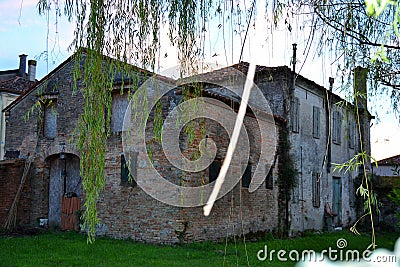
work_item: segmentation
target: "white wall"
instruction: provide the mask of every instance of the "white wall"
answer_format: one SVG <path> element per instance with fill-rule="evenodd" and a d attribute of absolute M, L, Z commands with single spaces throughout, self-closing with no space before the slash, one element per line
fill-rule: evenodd
<path fill-rule="evenodd" d="M 296 169 L 298 170 L 298 185 L 293 191 L 291 207 L 291 230 L 293 233 L 310 229 L 316 229 L 321 230 L 324 226 L 324 207 L 327 202 L 332 208 L 333 204 L 333 176 L 340 177 L 342 184 L 342 208 L 340 220 L 345 227 L 356 220 L 353 204 L 350 200 L 351 196 L 351 192 L 355 188 L 351 185 L 358 172 L 348 173 L 344 173 L 334 172 L 334 163 L 342 163 L 353 157 L 357 152 L 358 142 L 356 137 L 354 149 L 350 149 L 347 136 L 348 126 L 345 109 L 335 107 L 331 107 L 331 111 L 336 110 L 340 111 L 343 119 L 341 129 L 341 145 L 331 143 L 332 167 L 329 173 L 327 169 L 327 157 L 325 162 L 324 158 L 327 152 L 327 131 L 326 127 L 327 119 L 326 111 L 325 107 L 326 103 L 324 95 L 322 91 L 317 91 L 319 88 L 312 90 L 300 85 L 296 85 L 294 96 L 299 98 L 300 105 L 299 110 L 299 118 L 300 129 L 298 134 L 290 131 L 291 151 L 294 160 Z M 321 174 L 320 181 L 320 207 L 314 207 L 313 202 L 313 191 L 312 176 L 313 172 L 317 172 Z M 313 106 L 320 107 L 320 131 L 319 138 L 313 137 Z"/>
<path fill-rule="evenodd" d="M 4 92 L 0 92 L 0 160 L 4 159 L 5 150 L 4 152 L 5 144 L 5 127 L 6 129 L 5 114 L 1 111 L 5 108 L 19 96 L 17 95 Z"/>

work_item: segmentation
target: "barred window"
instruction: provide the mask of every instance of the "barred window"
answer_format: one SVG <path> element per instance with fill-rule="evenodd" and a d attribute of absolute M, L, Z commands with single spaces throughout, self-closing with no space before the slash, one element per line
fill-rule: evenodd
<path fill-rule="evenodd" d="M 292 102 L 292 131 L 295 132 L 299 132 L 300 127 L 299 124 L 299 111 L 300 107 L 299 98 L 295 97 Z"/>
<path fill-rule="evenodd" d="M 312 198 L 313 206 L 317 208 L 321 207 L 320 206 L 320 177 L 318 172 L 313 172 L 312 175 Z"/>

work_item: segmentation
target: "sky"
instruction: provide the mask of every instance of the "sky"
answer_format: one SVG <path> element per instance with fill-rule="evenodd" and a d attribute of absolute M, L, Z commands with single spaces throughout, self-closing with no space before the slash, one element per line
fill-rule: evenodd
<path fill-rule="evenodd" d="M 73 39 L 74 25 L 68 22 L 64 15 L 57 17 L 52 13 L 48 16 L 39 16 L 36 5 L 38 0 L 0 0 L 0 70 L 17 69 L 19 65 L 19 54 L 27 54 L 29 59 L 37 59 L 37 69 L 36 78 L 40 79 L 70 56 L 72 52 L 68 48 Z M 259 65 L 272 66 L 290 65 L 292 54 L 292 43 L 298 43 L 297 64 L 297 70 L 305 77 L 323 86 L 328 87 L 328 77 L 335 77 L 335 70 L 329 62 L 330 58 L 328 54 L 323 58 L 316 58 L 304 53 L 307 34 L 304 30 L 288 32 L 286 25 L 273 31 L 267 28 L 262 29 L 263 34 L 251 28 L 246 43 L 243 56 L 244 61 L 253 61 Z M 388 99 L 382 98 L 369 104 L 373 114 L 377 114 L 379 120 L 372 120 L 371 135 L 372 156 L 378 160 L 384 158 L 400 154 L 400 133 L 399 120 L 390 111 L 390 103 Z M 205 61 L 224 66 L 237 63 L 239 59 L 242 40 L 234 38 L 228 34 L 224 37 L 229 45 L 224 47 L 222 42 L 223 36 L 217 26 L 220 22 L 216 21 L 215 24 L 210 24 L 207 32 L 212 40 L 206 45 L 205 54 Z M 165 70 L 177 65 L 175 48 L 166 44 L 162 45 L 160 55 L 169 55 L 161 59 L 157 69 L 161 74 Z M 261 18 L 257 25 L 268 25 Z M 49 51 L 47 60 L 45 51 Z M 161 37 L 166 39 L 166 33 Z"/>

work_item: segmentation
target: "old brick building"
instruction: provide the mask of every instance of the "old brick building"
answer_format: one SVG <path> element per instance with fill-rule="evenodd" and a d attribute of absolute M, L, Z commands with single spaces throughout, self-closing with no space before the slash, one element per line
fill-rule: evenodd
<path fill-rule="evenodd" d="M 356 219 L 351 200 L 355 196 L 351 184 L 358 172 L 344 175 L 333 171 L 331 162 L 341 163 L 360 151 L 355 133 L 354 112 L 351 108 L 335 106 L 341 99 L 330 91 L 301 76 L 294 81 L 292 71 L 286 67 L 269 68 L 257 66 L 255 82 L 270 104 L 273 115 L 267 113 L 270 129 L 275 129 L 277 147 L 270 146 L 275 140 L 263 140 L 254 110 L 248 110 L 244 121 L 249 137 L 250 157 L 243 160 L 240 156 L 241 143 L 238 148 L 238 158 L 229 169 L 233 176 L 242 170 L 244 174 L 239 183 L 227 194 L 218 200 L 209 217 L 204 217 L 202 207 L 179 207 L 168 205 L 148 195 L 145 188 L 129 182 L 123 143 L 123 120 L 129 103 L 127 89 L 135 87 L 122 75 L 116 75 L 112 107 L 111 134 L 107 141 L 106 166 L 106 185 L 98 200 L 99 223 L 97 232 L 108 236 L 160 243 L 173 243 L 181 241 L 219 240 L 227 236 L 270 231 L 283 231 L 288 230 L 292 233 L 309 229 L 322 229 L 324 225 L 324 207 L 327 202 L 336 214 L 335 224 L 346 226 Z M 61 200 L 64 193 L 73 192 L 84 201 L 79 170 L 80 155 L 72 139 L 79 117 L 83 110 L 83 98 L 80 90 L 74 93 L 72 71 L 75 62 L 73 55 L 39 82 L 37 86 L 20 97 L 5 109 L 9 117 L 6 132 L 6 151 L 20 151 L 20 157 L 26 157 L 29 153 L 35 156 L 29 182 L 29 188 L 25 191 L 30 201 L 29 217 L 26 224 L 37 225 L 38 218 L 48 218 L 51 225 L 61 225 Z M 221 126 L 209 119 L 200 120 L 206 131 L 195 131 L 195 136 L 212 138 L 217 147 L 216 156 L 210 167 L 191 174 L 173 166 L 165 157 L 161 144 L 155 140 L 152 134 L 154 116 L 153 112 L 146 126 L 146 146 L 134 145 L 134 158 L 130 157 L 131 173 L 139 182 L 150 181 L 154 178 L 149 170 L 151 164 L 166 180 L 176 185 L 195 186 L 203 185 L 215 180 L 228 146 L 229 136 Z M 226 115 L 224 109 L 237 111 L 240 98 L 218 85 L 232 78 L 232 69 L 247 72 L 247 63 L 242 63 L 199 76 L 202 83 L 202 95 L 216 100 L 222 105 L 214 111 Z M 174 88 L 161 98 L 163 119 L 182 100 L 182 83 L 160 76 L 155 77 Z M 197 150 L 198 140 L 187 145 L 188 135 L 183 131 L 178 138 L 182 153 L 189 159 Z M 255 192 L 250 193 L 248 189 L 252 177 L 259 164 L 265 179 Z M 138 68 L 134 68 L 140 85 L 153 74 Z M 261 143 L 267 147 L 268 161 L 260 157 Z M 42 113 L 32 108 L 38 99 L 38 91 L 41 99 Z M 150 150 L 153 154 L 150 165 L 146 160 L 145 154 Z M 332 142 L 327 145 L 329 129 L 332 129 Z M 20 119 L 31 110 L 27 121 Z M 163 139 L 177 138 L 177 136 L 164 136 Z M 369 142 L 369 133 L 364 142 Z M 124 89 L 120 86 L 124 80 Z"/>

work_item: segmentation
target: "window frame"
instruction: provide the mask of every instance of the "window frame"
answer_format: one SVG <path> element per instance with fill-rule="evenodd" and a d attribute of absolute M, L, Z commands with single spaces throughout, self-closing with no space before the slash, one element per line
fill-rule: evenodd
<path fill-rule="evenodd" d="M 312 172 L 312 201 L 313 207 L 318 208 L 320 207 L 321 197 L 321 192 L 320 174 L 317 172 Z"/>

